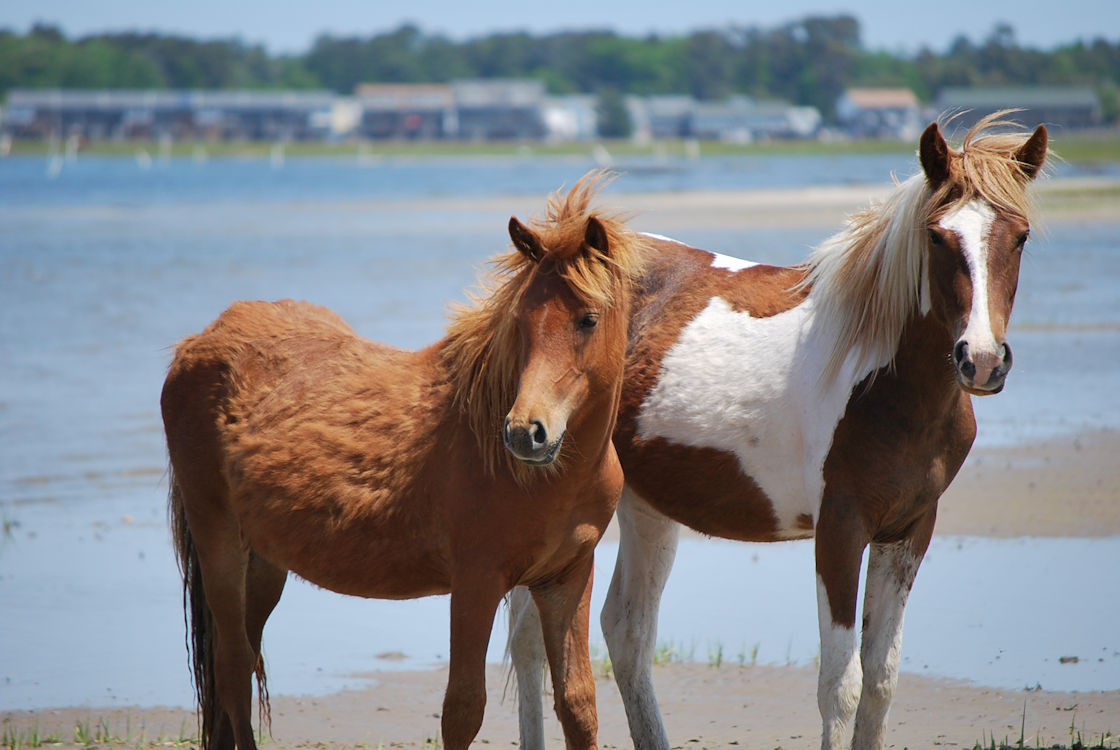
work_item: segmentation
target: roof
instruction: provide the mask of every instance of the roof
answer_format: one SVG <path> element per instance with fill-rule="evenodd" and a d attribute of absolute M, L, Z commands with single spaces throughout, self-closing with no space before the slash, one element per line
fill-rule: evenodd
<path fill-rule="evenodd" d="M 398 110 L 407 108 L 420 109 L 439 109 L 452 107 L 454 103 L 454 92 L 452 86 L 445 84 L 407 84 L 386 83 L 382 84 L 361 84 L 356 87 L 355 94 L 363 106 L 369 109 Z"/>
<path fill-rule="evenodd" d="M 938 97 L 938 106 L 943 107 L 980 108 L 984 107 L 1021 108 L 1064 106 L 1093 107 L 1099 106 L 1099 101 L 1095 92 L 1090 87 L 996 87 L 982 88 L 948 87 L 941 91 Z"/>
<path fill-rule="evenodd" d="M 8 107 L 38 107 L 62 110 L 109 110 L 126 108 L 147 109 L 191 109 L 220 108 L 258 109 L 299 109 L 310 110 L 330 107 L 335 97 L 330 91 L 246 90 L 139 90 L 13 89 L 8 96 Z"/>
<path fill-rule="evenodd" d="M 890 109 L 918 107 L 918 99 L 910 88 L 899 87 L 897 88 L 857 88 L 847 89 L 844 94 L 853 106 L 862 109 Z"/>

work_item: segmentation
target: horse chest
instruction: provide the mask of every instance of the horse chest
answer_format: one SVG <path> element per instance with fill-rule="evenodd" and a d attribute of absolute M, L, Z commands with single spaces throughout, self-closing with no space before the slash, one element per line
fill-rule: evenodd
<path fill-rule="evenodd" d="M 720 482 L 705 481 L 705 486 L 718 487 L 750 479 L 769 506 L 773 535 L 777 538 L 806 535 L 816 517 L 824 485 L 822 470 L 833 440 L 833 434 L 846 409 L 853 385 L 867 375 L 846 369 L 828 385 L 822 385 L 820 375 L 825 363 L 829 330 L 814 320 L 811 301 L 770 317 L 758 318 L 734 309 L 720 297 L 712 297 L 705 309 L 688 323 L 661 360 L 657 378 L 644 397 L 632 420 L 636 449 L 629 454 L 626 468 L 628 479 L 642 472 L 642 446 L 667 446 L 658 451 L 658 462 L 673 462 L 677 474 L 718 473 Z M 735 462 L 689 464 L 700 455 L 688 448 L 734 455 Z M 749 530 L 732 534 L 722 528 L 708 533 L 750 538 Z M 686 501 L 695 505 L 709 504 L 709 498 L 693 496 Z M 756 523 L 757 511 L 739 523 Z"/>

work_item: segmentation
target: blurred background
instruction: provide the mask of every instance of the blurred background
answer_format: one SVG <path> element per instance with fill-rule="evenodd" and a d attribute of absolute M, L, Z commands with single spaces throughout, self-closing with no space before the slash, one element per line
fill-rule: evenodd
<path fill-rule="evenodd" d="M 951 138 L 983 114 L 1010 106 L 1024 125 L 1047 124 L 1057 152 L 1042 220 L 1024 262 L 1014 324 L 1016 368 L 1003 395 L 978 401 L 979 450 L 1117 441 L 1120 378 L 1120 3 L 1076 0 L 1042 8 L 1017 2 L 785 2 L 762 8 L 743 2 L 409 3 L 406 12 L 356 0 L 303 3 L 0 1 L 0 710 L 75 705 L 191 705 L 178 578 L 165 526 L 166 459 L 157 401 L 172 347 L 238 299 L 296 297 L 330 306 L 365 336 L 412 349 L 441 337 L 449 301 L 461 300 L 487 258 L 507 247 L 507 218 L 540 215 L 547 195 L 596 167 L 613 166 L 622 174 L 602 198 L 607 207 L 637 210 L 633 226 L 741 257 L 790 265 L 841 226 L 842 218 L 916 170 L 916 137 L 929 121 L 948 117 Z M 1120 529 L 1101 528 L 1094 538 L 993 539 L 979 536 L 936 540 L 911 599 L 903 669 L 999 686 L 1083 690 L 1120 688 L 1119 598 L 1114 575 Z M 818 654 L 811 544 L 749 545 L 686 541 L 665 601 L 660 632 L 676 657 L 809 664 Z M 346 599 L 293 580 L 264 638 L 273 693 L 334 692 L 380 669 L 427 666 L 447 657 L 447 598 L 388 603 Z M 1008 630 L 1005 616 L 1025 605 L 1048 616 Z M 597 582 L 608 582 L 614 553 L 609 541 L 599 553 Z M 783 209 L 737 213 L 762 195 Z M 729 581 L 712 579 L 711 570 L 756 571 Z M 746 604 L 762 600 L 784 616 L 771 618 Z M 498 626 L 490 656 L 500 660 L 505 635 Z"/>

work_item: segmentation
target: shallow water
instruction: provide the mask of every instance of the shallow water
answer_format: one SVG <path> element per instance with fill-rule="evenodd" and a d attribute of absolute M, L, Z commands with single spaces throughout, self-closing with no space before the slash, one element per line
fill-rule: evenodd
<path fill-rule="evenodd" d="M 279 171 L 260 161 L 173 162 L 142 171 L 129 159 L 81 159 L 50 180 L 40 159 L 0 159 L 0 520 L 11 530 L 0 542 L 0 709 L 67 704 L 190 703 L 178 584 L 164 523 L 165 455 L 157 404 L 171 344 L 204 326 L 234 299 L 296 297 L 331 306 L 364 335 L 401 346 L 418 347 L 441 335 L 447 300 L 462 299 L 483 260 L 506 246 L 507 211 L 466 211 L 420 202 L 406 212 L 377 210 L 376 198 L 509 194 L 541 196 L 578 178 L 592 164 L 586 159 L 525 159 L 393 161 L 369 168 L 344 160 L 291 160 Z M 1089 690 L 1120 686 L 1112 636 L 1101 629 L 1120 612 L 1112 571 L 1117 540 L 938 540 L 918 579 L 908 620 L 904 668 L 998 685 Z M 1006 444 L 1120 425 L 1120 323 L 1118 220 L 1110 223 L 1062 225 L 1033 239 L 1024 264 L 1011 335 L 1017 361 L 1004 394 L 975 401 L 982 444 Z M 752 653 L 764 662 L 810 661 L 817 652 L 811 555 L 806 544 L 758 546 L 684 542 L 662 614 L 662 637 L 702 662 L 721 644 L 726 662 Z M 292 583 L 265 638 L 275 692 L 326 692 L 357 682 L 351 674 L 403 664 L 376 659 L 378 653 L 403 650 L 409 667 L 446 658 L 446 599 L 386 603 L 352 600 Z M 844 159 L 801 157 L 706 159 L 687 163 L 647 160 L 617 182 L 611 190 L 706 189 L 885 181 L 890 171 L 912 172 L 907 157 L 881 156 Z M 774 264 L 795 262 L 825 234 L 817 230 L 713 231 L 698 227 L 689 240 Z M 613 551 L 600 552 L 599 581 L 609 580 Z M 497 634 L 491 656 L 499 659 L 505 634 Z M 729 584 L 775 587 L 728 592 Z M 1078 655 L 1076 666 L 1055 660 Z"/>
<path fill-rule="evenodd" d="M 0 596 L 5 612 L 0 651 L 0 708 L 27 709 L 64 705 L 192 705 L 178 575 L 170 554 L 162 511 L 126 520 L 105 507 L 101 516 L 60 512 L 49 503 L 19 508 L 20 524 L 0 547 Z M 936 537 L 919 574 L 908 608 L 901 669 L 923 675 L 958 678 L 996 687 L 1083 691 L 1120 689 L 1120 643 L 1115 592 L 1109 595 L 1105 576 L 1120 553 L 1120 538 L 1000 540 L 970 537 Z M 752 544 L 684 539 L 663 600 L 658 641 L 670 658 L 711 663 L 813 664 L 818 652 L 812 543 Z M 265 632 L 265 651 L 272 694 L 323 694 L 363 686 L 380 671 L 429 667 L 447 660 L 448 596 L 395 602 L 342 597 L 292 578 Z M 598 550 L 592 612 L 599 613 L 618 543 L 606 542 Z M 488 657 L 493 663 L 502 660 L 506 634 L 504 609 L 499 611 Z M 595 614 L 590 625 L 593 648 L 603 657 L 605 650 Z"/>

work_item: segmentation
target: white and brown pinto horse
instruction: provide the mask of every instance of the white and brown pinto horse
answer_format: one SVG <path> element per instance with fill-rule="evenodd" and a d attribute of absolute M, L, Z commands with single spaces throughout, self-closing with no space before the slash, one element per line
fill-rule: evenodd
<path fill-rule="evenodd" d="M 203 331 L 179 344 L 163 389 L 161 404 L 172 469 L 170 511 L 184 587 L 203 748 L 253 750 L 251 677 L 257 672 L 262 711 L 268 711 L 260 653 L 263 625 L 281 596 L 288 570 L 322 587 L 354 596 L 398 599 L 450 593 L 450 670 L 442 717 L 444 745 L 459 750 L 467 747 L 483 722 L 485 657 L 497 606 L 514 585 L 528 586 L 542 613 L 549 661 L 555 679 L 556 707 L 569 747 L 595 748 L 597 720 L 587 637 L 593 550 L 615 509 L 624 478 L 611 439 L 620 397 L 632 276 L 637 272 L 636 236 L 617 221 L 588 209 L 598 179 L 590 179 L 551 203 L 547 220 L 526 226 L 511 218 L 510 233 L 517 250 L 500 257 L 491 295 L 458 314 L 445 338 L 419 351 L 404 351 L 360 338 L 330 310 L 301 302 L 237 302 Z"/>
<path fill-rule="evenodd" d="M 758 542 L 814 537 L 821 652 L 817 700 L 823 720 L 822 748 L 881 748 L 897 677 L 905 602 L 933 531 L 938 499 L 960 468 L 973 442 L 976 428 L 970 397 L 1001 391 L 1012 362 L 1006 331 L 1031 215 L 1025 189 L 1047 158 L 1047 132 L 1042 126 L 1031 135 L 993 132 L 1007 125 L 992 116 L 969 132 L 960 151 L 950 149 L 934 123 L 919 141 L 922 173 L 900 184 L 883 203 L 858 213 L 802 265 L 788 268 L 752 264 L 655 237 L 632 314 L 626 378 L 615 439 L 628 484 L 618 510 L 621 537 L 618 558 L 601 621 L 636 749 L 669 748 L 650 677 L 660 597 L 674 559 L 680 523 L 710 536 Z M 515 598 L 511 613 L 511 654 L 518 674 L 524 747 L 539 748 L 542 656 L 533 611 Z M 870 546 L 860 643 L 856 619 L 862 554 Z"/>

